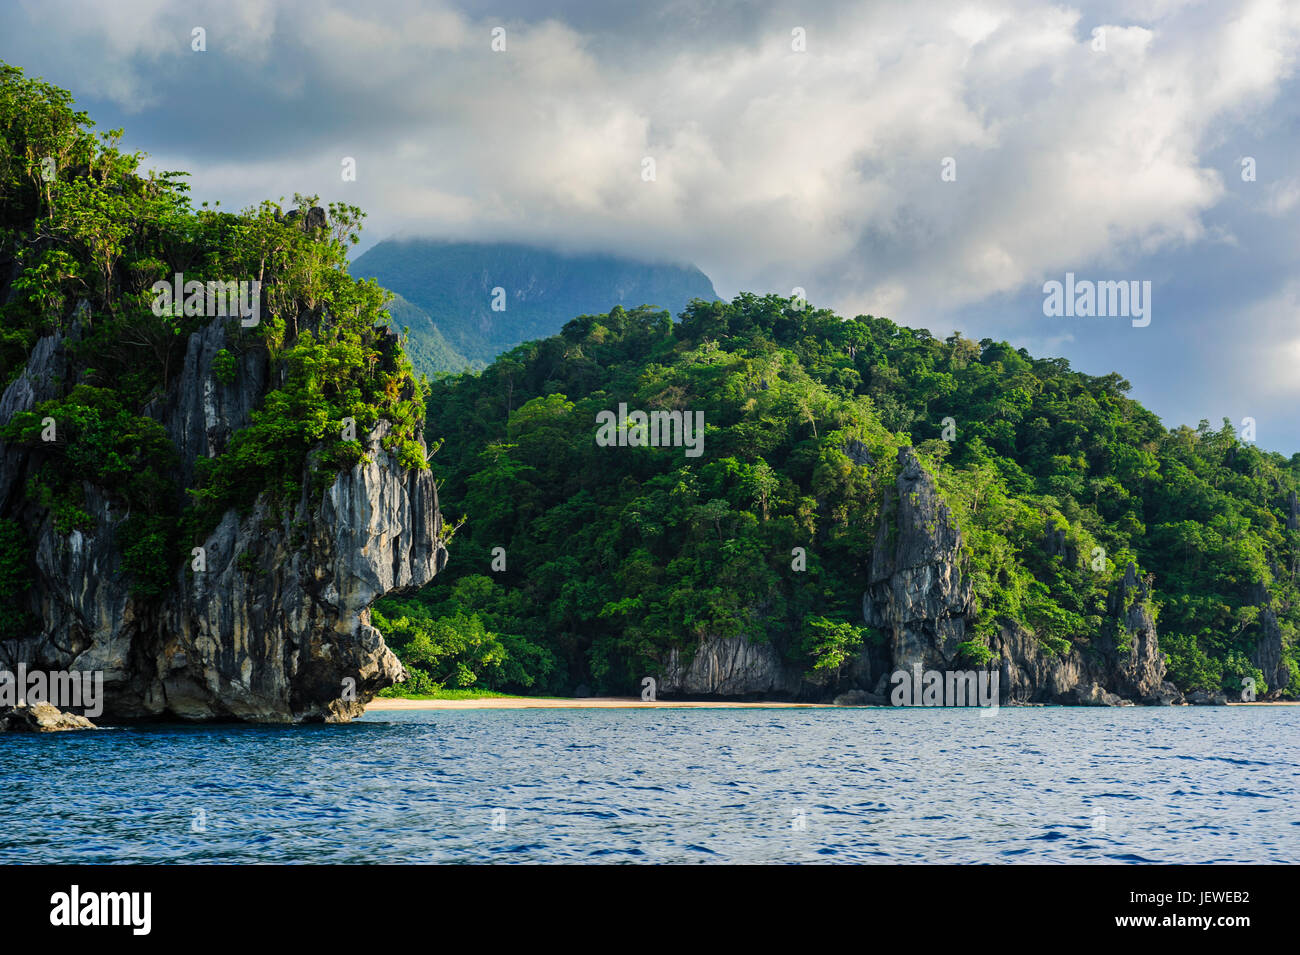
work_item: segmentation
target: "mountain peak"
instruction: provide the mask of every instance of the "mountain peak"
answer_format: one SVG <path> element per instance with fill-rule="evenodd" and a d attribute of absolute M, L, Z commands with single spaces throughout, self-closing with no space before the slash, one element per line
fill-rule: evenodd
<path fill-rule="evenodd" d="M 389 310 L 395 323 L 411 328 L 412 358 L 418 370 L 427 372 L 454 371 L 486 363 L 521 342 L 551 336 L 577 315 L 602 314 L 619 305 L 629 308 L 650 304 L 677 314 L 694 298 L 714 300 L 717 296 L 710 279 L 695 266 L 642 261 L 601 253 L 572 253 L 514 242 L 466 242 L 429 239 L 387 239 L 357 258 L 350 269 L 356 277 L 371 277 L 400 297 Z"/>

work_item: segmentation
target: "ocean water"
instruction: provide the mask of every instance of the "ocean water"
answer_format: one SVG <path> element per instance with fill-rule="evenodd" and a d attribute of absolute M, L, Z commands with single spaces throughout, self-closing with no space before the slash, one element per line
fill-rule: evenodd
<path fill-rule="evenodd" d="M 0 736 L 0 862 L 423 863 L 474 862 L 870 863 L 1183 863 L 1300 862 L 1300 707 L 1004 708 L 983 717 L 974 709 L 767 709 L 491 710 L 375 712 L 350 725 L 293 727 L 221 726 L 111 728 L 92 733 Z"/>

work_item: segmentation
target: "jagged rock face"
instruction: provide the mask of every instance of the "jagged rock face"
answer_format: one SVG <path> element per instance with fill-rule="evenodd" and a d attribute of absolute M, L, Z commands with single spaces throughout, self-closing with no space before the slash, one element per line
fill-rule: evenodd
<path fill-rule="evenodd" d="M 658 689 L 663 693 L 699 696 L 743 696 L 767 694 L 794 694 L 800 689 L 800 672 L 785 665 L 777 648 L 770 643 L 751 642 L 745 636 L 703 639 L 687 664 L 676 649 L 670 652 Z"/>
<path fill-rule="evenodd" d="M 963 577 L 960 533 L 932 478 L 923 470 L 911 447 L 899 450 L 899 474 L 894 488 L 885 496 L 863 605 L 865 623 L 886 633 L 893 670 L 909 671 L 918 663 L 925 669 L 970 669 L 959 657 L 957 645 L 967 639 L 967 619 L 976 612 L 971 586 Z M 999 686 L 1002 703 L 1056 703 L 1086 705 L 1115 705 L 1128 699 L 1148 703 L 1171 703 L 1182 697 L 1165 679 L 1165 657 L 1159 652 L 1155 624 L 1148 609 L 1149 585 L 1131 565 L 1109 597 L 1107 619 L 1086 655 L 1073 647 L 1065 656 L 1052 653 L 1031 630 L 1014 623 L 1004 623 L 989 641 L 1000 671 Z M 1048 548 L 1069 557 L 1064 539 L 1049 532 L 1045 537 Z M 874 686 L 875 694 L 885 692 L 887 673 Z M 873 688 L 855 676 L 860 689 Z"/>
<path fill-rule="evenodd" d="M 405 677 L 401 666 L 370 623 L 369 606 L 385 593 L 417 587 L 432 579 L 446 562 L 436 490 L 430 473 L 405 473 L 380 444 L 388 425 L 382 422 L 367 442 L 370 461 L 340 475 L 320 500 L 310 499 L 306 489 L 293 512 L 277 518 L 263 501 L 245 518 L 230 511 L 204 543 L 207 571 L 180 575 L 181 597 L 171 609 L 155 659 L 156 676 L 140 695 L 139 706 L 146 712 L 154 707 L 160 691 L 174 715 L 202 719 L 212 708 L 242 719 L 346 719 L 359 714 L 375 692 Z"/>
<path fill-rule="evenodd" d="M 1150 580 L 1138 576 L 1136 566 L 1130 562 L 1123 577 L 1108 598 L 1108 614 L 1099 643 L 1102 682 L 1113 691 L 1124 697 L 1149 703 L 1166 703 L 1180 697 L 1178 691 L 1165 682 L 1166 658 L 1159 650 L 1156 626 L 1150 610 Z"/>
<path fill-rule="evenodd" d="M 1086 670 L 1078 653 L 1073 652 L 1064 657 L 1055 655 L 1045 648 L 1031 630 L 1017 624 L 1003 624 L 990 641 L 990 649 L 999 657 L 998 664 L 1000 670 L 999 689 L 1003 703 L 1048 703 L 1068 700 L 1074 690 L 1088 682 Z"/>
<path fill-rule="evenodd" d="M 1251 663 L 1261 671 L 1267 690 L 1260 699 L 1278 699 L 1288 686 L 1291 678 L 1291 670 L 1284 656 L 1283 634 L 1277 616 L 1273 597 L 1267 584 L 1260 582 L 1251 587 L 1250 602 L 1259 608 L 1258 625 L 1258 636 L 1249 656 Z M 1292 509 L 1292 515 L 1288 522 L 1288 527 L 1295 520 L 1296 496 L 1293 492 L 1289 503 Z M 1272 570 L 1275 577 L 1282 577 L 1285 571 L 1274 565 Z"/>
<path fill-rule="evenodd" d="M 364 441 L 368 460 L 339 475 L 323 494 L 311 495 L 310 460 L 303 471 L 299 501 L 278 515 L 263 496 L 246 516 L 230 510 L 202 543 L 205 567 L 197 571 L 190 563 L 177 571 L 175 589 L 158 601 L 137 600 L 122 566 L 114 528 L 126 515 L 97 489 L 86 485 L 86 509 L 94 519 L 93 531 L 58 535 L 50 516 L 25 505 L 22 514 L 35 521 L 36 575 L 29 609 L 44 623 L 41 633 L 0 645 L 0 666 L 104 672 L 104 720 L 165 716 L 192 719 L 232 718 L 262 721 L 345 720 L 359 714 L 376 691 L 406 677 L 401 666 L 370 622 L 369 607 L 381 595 L 427 584 L 447 560 L 436 488 L 431 473 L 407 471 L 381 446 L 390 426 L 383 420 Z M 164 401 L 146 411 L 163 423 L 186 463 L 183 483 L 189 484 L 195 455 L 215 456 L 255 410 L 267 385 L 266 357 L 252 350 L 242 355 L 235 384 L 222 384 L 213 376 L 212 359 L 226 344 L 223 319 L 190 336 L 185 364 Z M 0 422 L 64 391 L 67 371 L 62 340 L 53 335 L 37 344 L 25 373 L 0 396 Z M 0 508 L 17 508 L 26 468 L 24 448 L 1 448 Z"/>
<path fill-rule="evenodd" d="M 179 453 L 182 486 L 192 486 L 195 460 L 201 457 L 213 457 L 225 450 L 234 433 L 249 424 L 263 394 L 280 382 L 272 383 L 268 357 L 263 348 L 253 348 L 240 352 L 231 349 L 239 365 L 231 383 L 225 383 L 212 373 L 214 359 L 228 344 L 224 322 L 217 321 L 190 336 L 183 365 L 178 377 L 180 385 L 169 391 L 167 403 L 163 407 L 147 409 L 147 413 L 163 422 Z"/>
<path fill-rule="evenodd" d="M 0 396 L 0 425 L 8 422 L 15 414 L 62 395 L 68 375 L 67 347 L 77 339 L 78 333 L 74 325 L 74 331 L 65 336 L 47 336 L 38 340 L 25 368 Z M 0 513 L 8 512 L 12 498 L 21 497 L 24 489 L 22 479 L 26 454 L 23 449 L 9 448 L 0 440 Z"/>
<path fill-rule="evenodd" d="M 844 454 L 856 465 L 860 467 L 870 466 L 873 462 L 868 448 L 863 442 L 857 439 L 850 439 L 843 447 Z"/>
<path fill-rule="evenodd" d="M 1260 635 L 1250 657 L 1251 662 L 1262 672 L 1265 683 L 1269 689 L 1268 696 L 1271 697 L 1286 689 L 1291 679 L 1290 667 L 1284 660 L 1283 634 L 1275 612 L 1270 607 L 1264 607 L 1259 614 Z"/>
<path fill-rule="evenodd" d="M 957 647 L 968 639 L 968 624 L 976 610 L 971 583 L 964 577 L 960 530 L 932 478 L 924 470 L 912 448 L 902 448 L 898 454 L 899 473 L 893 487 L 887 489 L 875 538 L 863 607 L 865 623 L 886 635 L 884 648 L 868 648 L 848 664 L 840 680 L 812 684 L 784 662 L 775 646 L 750 642 L 742 637 L 703 640 L 688 664 L 675 652 L 671 653 L 660 688 L 663 692 L 721 696 L 776 695 L 834 699 L 848 706 L 886 700 L 890 673 L 920 664 L 923 669 L 970 669 Z M 1000 702 L 1108 706 L 1132 703 L 1169 704 L 1183 699 L 1175 687 L 1165 680 L 1166 666 L 1149 606 L 1150 585 L 1131 564 L 1109 594 L 1103 626 L 1083 650 L 1075 646 L 1062 656 L 1050 650 L 1029 628 L 1005 621 L 988 642 L 999 671 Z M 1044 549 L 1073 563 L 1078 555 L 1059 531 L 1045 531 Z M 845 449 L 860 467 L 870 463 L 870 456 Z"/>
<path fill-rule="evenodd" d="M 1108 616 L 1087 654 L 1074 647 L 1061 656 L 1046 648 L 1032 631 L 1016 624 L 1004 624 L 990 642 L 992 651 L 1000 657 L 1000 686 L 1004 703 L 1055 703 L 1079 705 L 1114 705 L 1134 701 L 1157 706 L 1181 701 L 1181 693 L 1164 679 L 1167 661 L 1159 649 L 1155 625 L 1148 608 L 1149 583 L 1139 578 L 1132 563 L 1108 597 Z"/>
<path fill-rule="evenodd" d="M 1078 558 L 1077 549 L 1067 541 L 1067 535 L 1065 529 L 1049 528 L 1045 534 L 1043 544 L 1044 553 L 1048 556 L 1060 556 L 1067 565 L 1077 565 Z"/>
<path fill-rule="evenodd" d="M 864 616 L 868 625 L 886 632 L 894 667 L 909 671 L 914 663 L 942 667 L 956 655 L 956 645 L 966 640 L 966 614 L 971 608 L 971 584 L 962 577 L 960 556 L 961 536 L 948 507 L 909 446 L 899 450 L 898 462 L 900 470 L 893 489 L 887 489 L 873 550 L 868 590 L 864 596 Z"/>
<path fill-rule="evenodd" d="M 865 623 L 886 634 L 885 646 L 867 649 L 850 662 L 839 682 L 811 683 L 783 662 L 777 647 L 740 637 L 703 640 L 688 663 L 675 650 L 668 658 L 660 691 L 707 696 L 773 695 L 834 699 L 846 705 L 887 701 L 890 673 L 920 664 L 923 669 L 970 669 L 957 647 L 968 639 L 968 623 L 976 611 L 972 587 L 963 574 L 962 535 L 932 478 L 923 469 L 912 448 L 902 448 L 898 455 L 899 473 L 893 487 L 887 489 L 875 538 L 863 607 Z M 999 673 L 1000 702 L 1083 705 L 1166 704 L 1182 700 L 1177 690 L 1165 680 L 1166 665 L 1149 608 L 1150 584 L 1130 565 L 1110 593 L 1103 625 L 1084 650 L 1074 646 L 1062 656 L 1051 651 L 1029 628 L 1005 621 L 989 641 Z M 1045 548 L 1071 561 L 1078 558 L 1061 533 L 1045 532 Z M 870 456 L 851 456 L 862 467 Z"/>
<path fill-rule="evenodd" d="M 1098 683 L 1076 685 L 1061 701 L 1075 705 L 1086 706 L 1113 706 L 1134 705 L 1129 701 L 1106 690 Z"/>

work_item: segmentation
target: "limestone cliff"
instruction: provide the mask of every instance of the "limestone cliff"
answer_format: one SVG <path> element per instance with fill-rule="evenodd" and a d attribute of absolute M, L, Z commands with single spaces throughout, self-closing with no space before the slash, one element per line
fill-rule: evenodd
<path fill-rule="evenodd" d="M 885 636 L 883 646 L 867 646 L 836 680 L 811 681 L 784 660 L 779 645 L 751 641 L 744 637 L 703 639 L 688 656 L 673 650 L 665 662 L 659 690 L 666 694 L 733 697 L 765 696 L 860 703 L 886 703 L 890 675 L 899 669 L 910 673 L 914 665 L 942 671 L 971 669 L 959 646 L 974 637 L 971 627 L 978 608 L 962 555 L 962 532 L 936 484 L 909 446 L 899 451 L 897 479 L 886 490 L 874 536 L 863 603 L 863 622 Z M 1110 591 L 1099 633 L 1059 654 L 1031 630 L 1013 621 L 1001 621 L 987 643 L 995 658 L 986 665 L 999 671 L 1000 702 L 1111 705 L 1126 703 L 1166 704 L 1181 700 L 1181 694 L 1165 678 L 1166 667 L 1150 607 L 1150 583 L 1130 564 Z M 1048 532 L 1044 547 L 1070 561 L 1079 559 L 1062 534 Z M 872 465 L 866 455 L 850 456 L 857 466 Z"/>
<path fill-rule="evenodd" d="M 665 694 L 736 697 L 770 695 L 785 696 L 796 694 L 800 690 L 801 680 L 799 670 L 785 665 L 778 648 L 771 643 L 752 642 L 743 636 L 701 640 L 688 661 L 677 649 L 670 652 L 658 689 Z"/>
<path fill-rule="evenodd" d="M 1254 589 L 1252 602 L 1259 608 L 1258 625 L 1258 636 L 1250 657 L 1251 663 L 1261 671 L 1267 690 L 1263 699 L 1279 699 L 1291 680 L 1291 671 L 1284 654 L 1283 634 L 1274 603 L 1274 599 L 1266 585 L 1258 584 Z M 1291 503 L 1292 509 L 1291 524 L 1295 521 L 1296 502 L 1293 494 Z M 1274 568 L 1275 576 L 1281 576 L 1279 568 Z"/>
<path fill-rule="evenodd" d="M 263 495 L 246 515 L 229 510 L 202 542 L 203 567 L 179 561 L 170 592 L 148 600 L 134 595 L 115 534 L 125 516 L 119 504 L 88 483 L 84 490 L 93 530 L 57 533 L 51 514 L 25 498 L 23 489 L 42 452 L 0 444 L 0 514 L 21 522 L 35 543 L 34 578 L 26 609 L 39 624 L 28 635 L 0 643 L 0 668 L 104 671 L 104 720 L 156 717 L 269 721 L 342 721 L 358 714 L 376 691 L 403 678 L 402 667 L 370 623 L 370 605 L 385 593 L 424 585 L 446 564 L 436 485 L 429 471 L 406 471 L 382 444 L 389 425 L 383 421 L 362 439 L 368 460 L 338 475 L 323 492 L 312 494 L 307 461 L 297 502 L 276 510 Z M 185 361 L 163 397 L 144 411 L 161 423 L 180 454 L 179 487 L 192 486 L 195 459 L 221 452 L 278 380 L 262 347 L 242 349 L 238 374 L 223 381 L 213 371 L 214 356 L 224 348 L 241 353 L 227 338 L 226 319 L 218 319 L 189 337 Z M 69 347 L 78 336 L 76 324 L 69 333 L 40 339 L 22 373 L 0 396 L 0 424 L 47 399 L 67 394 L 77 377 Z"/>
<path fill-rule="evenodd" d="M 961 535 L 945 502 L 909 447 L 899 452 L 899 472 L 894 488 L 886 491 L 870 564 L 869 585 L 863 605 L 865 623 L 886 633 L 893 668 L 909 670 L 918 661 L 925 668 L 953 661 L 957 645 L 966 640 L 966 615 L 973 609 L 971 584 L 961 575 Z"/>
<path fill-rule="evenodd" d="M 869 586 L 863 600 L 864 620 L 887 636 L 887 661 L 856 677 L 862 689 L 884 690 L 889 674 L 920 663 L 924 669 L 969 669 L 957 646 L 970 638 L 969 625 L 976 610 L 970 582 L 964 577 L 961 553 L 962 534 L 935 484 L 909 446 L 899 450 L 899 473 L 893 489 L 887 490 L 870 563 Z M 1074 646 L 1064 655 L 1052 651 L 1032 631 L 1012 622 L 1002 622 L 988 647 L 996 657 L 988 665 L 999 669 L 1002 703 L 1042 703 L 1115 704 L 1120 702 L 1169 703 L 1181 698 L 1177 690 L 1164 680 L 1165 664 L 1149 607 L 1149 585 L 1130 564 L 1123 579 L 1112 588 L 1101 632 L 1085 647 Z"/>

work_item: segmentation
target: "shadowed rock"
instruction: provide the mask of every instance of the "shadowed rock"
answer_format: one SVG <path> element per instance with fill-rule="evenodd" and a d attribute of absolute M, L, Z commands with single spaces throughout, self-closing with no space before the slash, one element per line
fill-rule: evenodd
<path fill-rule="evenodd" d="M 926 670 L 969 670 L 958 645 L 969 639 L 968 621 L 973 620 L 977 608 L 961 555 L 962 536 L 932 477 L 925 471 L 912 448 L 904 446 L 898 454 L 899 473 L 893 488 L 887 489 L 877 530 L 863 606 L 865 623 L 886 634 L 891 669 L 909 671 L 918 663 Z M 988 666 L 999 668 L 1000 702 L 1116 705 L 1127 700 L 1159 705 L 1181 701 L 1181 695 L 1165 678 L 1166 666 L 1149 606 L 1150 583 L 1130 564 L 1124 577 L 1111 589 L 1105 618 L 1086 655 L 1073 646 L 1063 653 L 1054 652 L 1031 630 L 1014 621 L 1000 620 L 988 643 L 995 658 Z M 1078 559 L 1061 535 L 1045 532 L 1045 548 L 1069 560 Z M 888 674 L 877 676 L 875 690 L 878 694 Z M 867 689 L 868 682 L 859 678 L 860 688 Z"/>
<path fill-rule="evenodd" d="M 20 498 L 38 450 L 0 447 L 2 503 L 27 523 L 35 543 L 35 581 L 27 609 L 43 624 L 40 631 L 0 645 L 0 666 L 104 672 L 104 720 L 163 716 L 284 722 L 310 720 L 343 721 L 360 714 L 375 692 L 406 677 L 402 667 L 370 622 L 370 606 L 382 595 L 422 587 L 445 566 L 447 555 L 436 487 L 430 471 L 406 471 L 383 445 L 391 426 L 382 419 L 370 434 L 360 436 L 368 460 L 338 474 L 324 491 L 311 492 L 312 457 L 297 477 L 302 490 L 297 500 L 276 509 L 264 493 L 246 515 L 230 509 L 203 541 L 206 569 L 177 566 L 173 588 L 159 599 L 137 598 L 122 563 L 118 528 L 126 516 L 119 504 L 89 484 L 83 490 L 94 530 L 59 534 L 50 514 Z M 224 318 L 191 335 L 184 365 L 162 399 L 145 411 L 161 422 L 186 463 L 177 478 L 182 487 L 192 483 L 194 458 L 216 456 L 257 408 L 270 383 L 265 354 L 251 348 L 238 354 L 238 375 L 228 384 L 215 377 L 212 360 L 224 348 L 232 350 Z M 63 391 L 67 379 L 62 339 L 52 335 L 38 344 L 24 373 L 0 397 L 3 420 Z"/>
<path fill-rule="evenodd" d="M 894 667 L 909 671 L 916 662 L 925 669 L 946 667 L 956 654 L 957 645 L 966 640 L 966 615 L 972 608 L 972 587 L 962 574 L 960 552 L 962 536 L 932 479 L 924 470 L 911 447 L 903 447 L 898 454 L 899 473 L 893 488 L 887 488 L 871 559 L 868 589 L 863 600 L 865 623 L 886 633 Z"/>
<path fill-rule="evenodd" d="M 701 696 L 740 696 L 770 694 L 792 694 L 799 690 L 800 672 L 785 665 L 776 647 L 769 643 L 752 642 L 744 636 L 702 639 L 687 662 L 686 656 L 675 649 L 670 652 L 659 689 L 664 694 L 683 694 Z"/>

